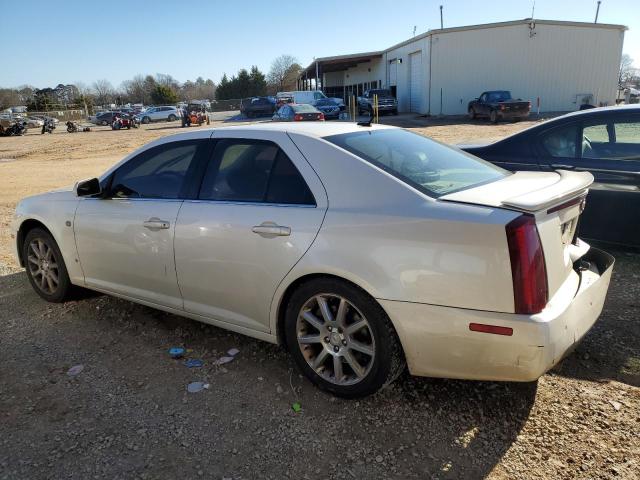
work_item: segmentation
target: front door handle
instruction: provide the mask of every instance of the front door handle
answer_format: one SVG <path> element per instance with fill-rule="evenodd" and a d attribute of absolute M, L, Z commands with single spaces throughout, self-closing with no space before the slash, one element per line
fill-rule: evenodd
<path fill-rule="evenodd" d="M 551 164 L 551 167 L 555 169 L 559 169 L 570 170 L 575 169 L 575 166 L 566 164 Z"/>
<path fill-rule="evenodd" d="M 153 217 L 148 220 L 144 222 L 143 221 L 143 226 L 146 228 L 153 230 L 165 229 L 169 229 L 170 227 L 170 222 L 162 220 L 156 217 Z"/>
<path fill-rule="evenodd" d="M 287 226 L 281 226 L 276 224 L 272 222 L 263 222 L 262 224 L 252 227 L 252 232 L 260 235 L 266 237 L 285 236 L 289 236 L 291 233 L 291 228 Z"/>

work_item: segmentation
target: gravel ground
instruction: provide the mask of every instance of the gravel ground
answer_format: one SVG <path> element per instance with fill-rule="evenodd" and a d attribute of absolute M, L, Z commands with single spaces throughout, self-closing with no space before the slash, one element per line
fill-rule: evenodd
<path fill-rule="evenodd" d="M 405 374 L 394 385 L 371 397 L 357 401 L 338 400 L 317 390 L 299 375 L 288 355 L 279 347 L 107 296 L 87 294 L 82 299 L 60 305 L 47 304 L 33 293 L 24 275 L 10 262 L 0 263 L 0 479 L 101 479 L 166 478 L 249 479 L 474 478 L 511 479 L 556 478 L 640 478 L 640 254 L 613 252 L 617 260 L 609 293 L 601 319 L 570 356 L 536 383 L 521 384 L 413 378 Z M 187 356 L 205 361 L 202 368 L 187 369 L 181 360 L 170 359 L 166 351 L 175 345 L 190 349 Z M 415 128 L 449 136 L 453 127 L 445 123 Z M 232 362 L 219 366 L 215 362 L 232 347 L 240 350 Z M 198 393 L 187 393 L 186 386 L 193 381 L 205 381 L 210 387 Z M 73 378 L 67 374 L 70 367 L 82 364 L 83 370 Z M 474 137 L 485 137 L 483 123 Z M 302 407 L 298 413 L 291 406 L 298 401 Z"/>

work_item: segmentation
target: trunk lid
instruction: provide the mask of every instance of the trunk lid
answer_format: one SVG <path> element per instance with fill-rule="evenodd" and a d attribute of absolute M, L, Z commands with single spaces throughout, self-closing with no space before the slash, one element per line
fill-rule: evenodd
<path fill-rule="evenodd" d="M 584 209 L 588 188 L 593 182 L 593 176 L 587 172 L 572 172 L 560 170 L 553 172 L 517 172 L 495 182 L 442 196 L 439 200 L 495 207 L 521 212 L 534 217 L 544 256 L 548 285 L 548 297 L 550 301 L 561 288 L 578 290 L 579 276 L 574 269 L 574 263 L 588 251 L 589 246 L 575 238 L 579 217 Z"/>

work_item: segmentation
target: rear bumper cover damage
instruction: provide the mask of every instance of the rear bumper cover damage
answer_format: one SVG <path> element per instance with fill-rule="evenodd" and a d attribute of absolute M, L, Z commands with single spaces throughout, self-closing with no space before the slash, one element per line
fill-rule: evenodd
<path fill-rule="evenodd" d="M 564 356 L 574 348 L 594 324 L 601 313 L 610 281 L 614 260 L 613 256 L 592 247 L 580 260 L 589 267 L 579 273 L 579 283 L 574 295 L 564 299 L 553 299 L 541 313 L 533 315 L 524 315 L 490 312 L 414 303 L 384 300 L 379 300 L 393 322 L 402 343 L 410 372 L 414 375 L 479 380 L 512 381 L 533 381 L 557 364 Z M 504 326 L 513 329 L 513 336 L 506 336 L 470 331 L 469 323 L 475 323 Z"/>

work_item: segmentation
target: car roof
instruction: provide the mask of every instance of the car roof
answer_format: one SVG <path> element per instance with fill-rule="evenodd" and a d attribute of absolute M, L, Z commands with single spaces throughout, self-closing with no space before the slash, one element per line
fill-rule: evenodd
<path fill-rule="evenodd" d="M 640 104 L 629 104 L 627 105 L 613 106 L 599 107 L 571 112 L 564 115 L 560 117 L 556 117 L 556 119 L 562 118 L 577 117 L 584 115 L 590 115 L 605 114 L 610 112 L 615 111 L 623 113 L 636 113 L 640 112 Z"/>
<path fill-rule="evenodd" d="M 377 130 L 397 129 L 399 127 L 394 127 L 385 125 L 373 124 L 369 127 L 364 126 L 360 126 L 352 122 L 276 122 L 268 123 L 263 123 L 248 125 L 241 125 L 213 128 L 207 130 L 220 132 L 226 131 L 265 132 L 274 132 L 295 133 L 318 138 L 322 138 L 339 134 Z M 196 135 L 198 131 L 195 131 L 191 134 Z"/>

